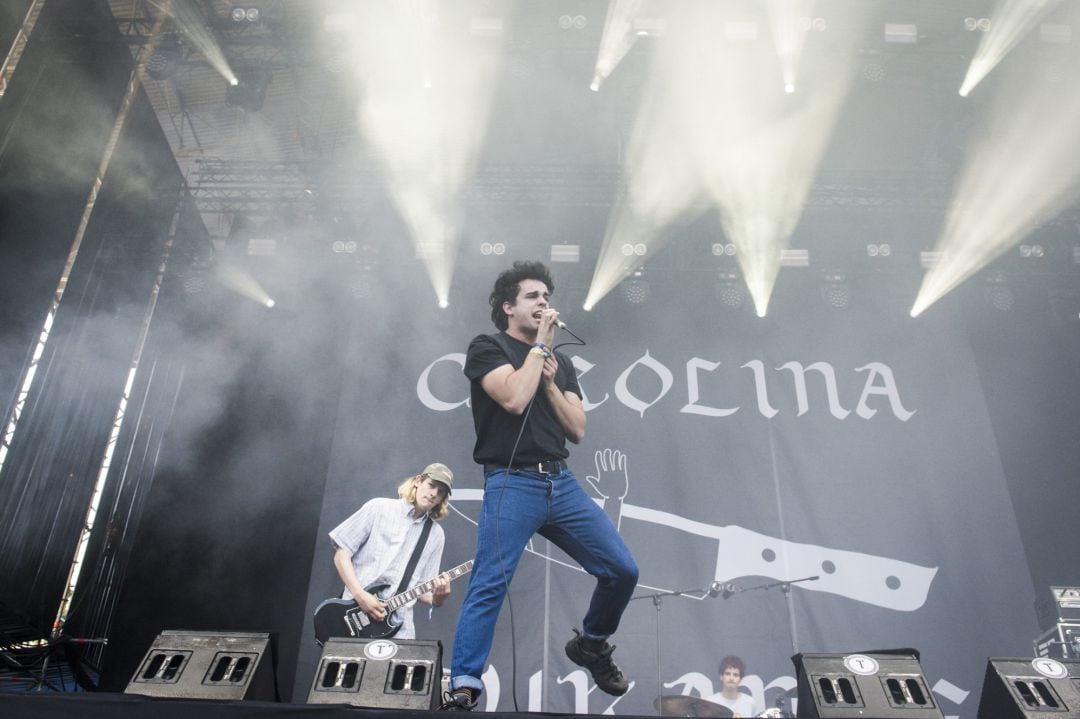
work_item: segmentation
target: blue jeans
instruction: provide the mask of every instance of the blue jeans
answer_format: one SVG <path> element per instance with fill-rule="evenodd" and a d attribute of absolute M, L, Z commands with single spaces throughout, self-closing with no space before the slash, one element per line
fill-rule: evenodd
<path fill-rule="evenodd" d="M 480 678 L 493 642 L 496 622 L 507 588 L 527 544 L 535 532 L 548 539 L 578 562 L 597 582 L 582 628 L 585 637 L 602 640 L 614 633 L 637 583 L 638 568 L 629 550 L 609 518 L 585 492 L 569 470 L 551 476 L 522 470 L 485 472 L 485 490 L 477 532 L 477 550 L 472 574 L 456 627 L 451 668 L 451 689 L 463 687 L 481 690 L 483 686 Z"/>

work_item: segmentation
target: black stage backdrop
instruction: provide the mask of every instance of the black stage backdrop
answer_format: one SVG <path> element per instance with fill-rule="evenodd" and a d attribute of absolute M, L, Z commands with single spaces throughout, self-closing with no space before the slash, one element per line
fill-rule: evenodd
<path fill-rule="evenodd" d="M 563 554 L 537 537 L 512 584 L 513 619 L 504 609 L 487 672 L 487 709 L 508 710 L 515 686 L 519 709 L 648 714 L 658 693 L 711 694 L 719 689 L 716 666 L 725 654 L 740 654 L 748 665 L 746 683 L 763 709 L 795 685 L 790 656 L 799 651 L 847 652 L 909 646 L 921 649 L 923 667 L 947 715 L 974 715 L 986 656 L 1027 655 L 1037 631 L 1027 562 L 967 332 L 954 323 L 956 304 L 947 302 L 916 322 L 872 304 L 833 314 L 806 306 L 775 309 L 782 318 L 749 321 L 655 298 L 653 303 L 631 309 L 612 299 L 594 312 L 563 315 L 588 345 L 563 347 L 578 369 L 588 412 L 587 438 L 572 450 L 570 466 L 616 524 L 641 565 L 640 587 L 614 640 L 619 661 L 635 682 L 621 700 L 590 690 L 584 674 L 564 657 L 561 647 L 584 612 L 593 582 Z M 399 481 L 432 461 L 446 461 L 457 474 L 443 566 L 450 567 L 472 557 L 483 476 L 470 457 L 474 437 L 462 366 L 466 344 L 475 333 L 492 331 L 479 283 L 466 307 L 453 311 L 402 309 L 377 332 L 356 336 L 349 351 L 309 591 L 308 614 L 320 600 L 339 591 L 326 532 L 371 496 L 390 495 Z M 457 611 L 466 586 L 460 581 L 449 604 L 431 613 L 418 608 L 418 635 L 443 640 L 449 657 Z M 667 597 L 656 605 L 650 594 L 708 587 L 713 580 L 734 585 L 728 598 Z M 301 646 L 295 694 L 307 693 L 319 650 L 310 643 Z M 774 583 L 810 578 L 786 591 Z"/>

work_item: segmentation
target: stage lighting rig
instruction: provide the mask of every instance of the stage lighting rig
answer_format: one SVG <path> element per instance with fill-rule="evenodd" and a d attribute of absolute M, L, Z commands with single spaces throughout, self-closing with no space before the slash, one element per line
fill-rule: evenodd
<path fill-rule="evenodd" d="M 236 75 L 236 83 L 227 83 L 226 98 L 226 105 L 239 107 L 252 112 L 257 112 L 262 109 L 272 76 L 269 66 L 238 69 Z"/>

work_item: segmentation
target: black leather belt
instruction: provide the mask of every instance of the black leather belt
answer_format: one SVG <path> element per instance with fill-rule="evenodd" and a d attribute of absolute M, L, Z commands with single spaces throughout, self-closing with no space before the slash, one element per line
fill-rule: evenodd
<path fill-rule="evenodd" d="M 564 460 L 549 460 L 543 462 L 527 464 L 516 464 L 509 468 L 514 471 L 524 471 L 542 474 L 557 474 L 566 470 L 567 466 Z M 484 464 L 484 472 L 508 469 L 506 465 L 494 464 Z"/>

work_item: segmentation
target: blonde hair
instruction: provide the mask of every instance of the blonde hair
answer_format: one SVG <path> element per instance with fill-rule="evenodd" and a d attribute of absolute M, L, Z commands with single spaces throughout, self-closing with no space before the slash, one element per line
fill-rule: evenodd
<path fill-rule="evenodd" d="M 415 505 L 416 497 L 416 483 L 428 477 L 424 474 L 419 474 L 405 479 L 400 483 L 397 489 L 398 496 L 411 504 Z M 449 491 L 446 497 L 437 505 L 430 510 L 428 514 L 433 520 L 439 520 L 447 516 L 449 512 Z M 442 483 L 438 483 L 442 486 L 445 487 Z"/>

